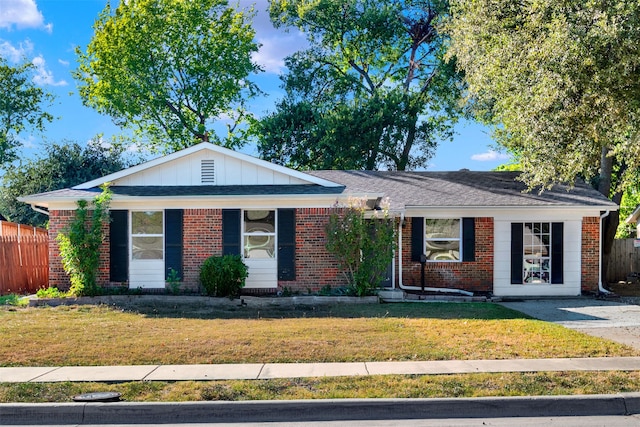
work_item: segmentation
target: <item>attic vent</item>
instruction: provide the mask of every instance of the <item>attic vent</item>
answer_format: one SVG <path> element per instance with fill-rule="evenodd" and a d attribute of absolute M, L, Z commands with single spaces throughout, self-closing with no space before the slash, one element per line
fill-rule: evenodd
<path fill-rule="evenodd" d="M 215 184 L 216 180 L 215 179 L 215 160 L 201 160 L 201 184 Z"/>

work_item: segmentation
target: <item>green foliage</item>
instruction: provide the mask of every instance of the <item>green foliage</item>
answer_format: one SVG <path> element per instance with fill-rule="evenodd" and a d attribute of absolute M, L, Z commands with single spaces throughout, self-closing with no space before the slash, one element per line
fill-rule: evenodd
<path fill-rule="evenodd" d="M 56 287 L 49 287 L 47 288 L 42 288 L 37 290 L 36 295 L 37 297 L 42 299 L 55 298 L 63 298 L 67 296 L 67 293 L 63 292 L 62 292 Z"/>
<path fill-rule="evenodd" d="M 388 216 L 388 210 L 374 211 L 372 217 L 368 218 L 365 201 L 354 201 L 347 207 L 336 207 L 330 216 L 326 229 L 326 246 L 328 251 L 336 257 L 349 285 L 357 296 L 369 295 L 379 287 L 385 273 L 393 258 L 393 253 L 395 246 L 394 219 Z"/>
<path fill-rule="evenodd" d="M 286 96 L 277 106 L 277 111 L 254 123 L 253 129 L 259 138 L 258 148 L 262 158 L 291 167 L 317 169 L 376 169 L 380 167 L 402 170 L 426 165 L 439 139 L 451 139 L 453 124 L 458 116 L 457 105 L 460 89 L 454 67 L 442 60 L 445 42 L 436 25 L 446 11 L 446 7 L 439 1 L 417 0 L 413 1 L 351 0 L 337 2 L 330 0 L 275 0 L 270 3 L 270 15 L 275 26 L 296 27 L 306 34 L 311 47 L 286 58 L 288 72 L 282 78 Z"/>
<path fill-rule="evenodd" d="M 151 148 L 170 152 L 204 141 L 220 143 L 213 129 L 213 122 L 224 115 L 240 120 L 247 114 L 242 107 L 243 100 L 257 94 L 257 89 L 248 79 L 249 75 L 260 70 L 251 60 L 251 56 L 258 48 L 249 22 L 254 11 L 237 11 L 228 6 L 227 0 L 131 0 L 119 2 L 115 9 L 109 3 L 99 16 L 94 26 L 95 33 L 85 52 L 77 50 L 79 68 L 74 72 L 84 104 L 112 117 L 117 124 L 131 128 L 148 139 Z M 229 138 L 228 143 L 238 145 L 239 139 Z"/>
<path fill-rule="evenodd" d="M 240 295 L 240 291 L 244 287 L 246 279 L 248 275 L 248 268 L 244 263 L 240 255 L 225 255 L 221 257 L 209 257 L 203 264 L 200 271 L 200 281 L 208 296 L 227 297 L 235 297 Z"/>
<path fill-rule="evenodd" d="M 9 66 L 5 60 L 0 56 L 0 166 L 1 166 L 17 158 L 16 149 L 20 144 L 18 136 L 22 131 L 30 129 L 42 131 L 46 122 L 50 122 L 54 119 L 51 114 L 45 111 L 48 103 L 52 102 L 53 96 L 34 83 L 32 73 L 35 67 L 32 63 L 27 63 L 14 67 Z"/>
<path fill-rule="evenodd" d="M 60 255 L 65 272 L 70 275 L 71 285 L 69 294 L 76 296 L 81 296 L 85 295 L 94 296 L 100 292 L 96 281 L 100 258 L 100 247 L 104 239 L 103 226 L 109 222 L 109 216 L 108 212 L 111 196 L 108 186 L 102 186 L 102 193 L 94 198 L 91 205 L 85 200 L 78 200 L 75 215 L 67 229 L 59 233 L 57 237 L 60 251 Z"/>
<path fill-rule="evenodd" d="M 96 138 L 83 147 L 76 143 L 66 143 L 56 144 L 45 146 L 45 155 L 38 155 L 34 158 L 25 159 L 4 173 L 0 190 L 0 210 L 9 220 L 19 223 L 42 227 L 46 226 L 48 219 L 46 215 L 36 212 L 29 206 L 16 200 L 21 196 L 56 190 L 71 187 L 123 169 L 132 164 L 132 160 L 123 156 L 123 149 L 110 147 L 101 144 L 100 138 Z"/>
<path fill-rule="evenodd" d="M 476 116 L 495 128 L 494 136 L 498 142 L 517 154 L 522 165 L 525 179 L 531 187 L 548 186 L 556 182 L 572 182 L 579 176 L 589 178 L 600 175 L 600 191 L 609 197 L 608 183 L 615 181 L 620 185 L 615 191 L 623 190 L 634 178 L 640 165 L 640 58 L 637 52 L 637 41 L 640 37 L 640 3 L 621 0 L 612 1 L 592 0 L 549 0 L 541 2 L 515 2 L 508 0 L 458 0 L 452 2 L 452 18 L 445 27 L 452 40 L 448 54 L 464 72 L 469 103 L 475 110 Z M 607 167 L 605 161 L 614 164 Z"/>
<path fill-rule="evenodd" d="M 620 205 L 620 216 L 621 220 L 615 237 L 618 239 L 631 238 L 636 238 L 636 224 L 627 224 L 624 220 L 631 215 L 636 208 L 640 205 L 640 188 L 636 187 L 630 187 L 625 192 L 622 197 Z"/>
<path fill-rule="evenodd" d="M 170 267 L 169 272 L 166 282 L 167 282 L 170 292 L 174 295 L 178 295 L 180 292 L 181 282 L 181 278 L 176 270 Z"/>
<path fill-rule="evenodd" d="M 21 307 L 27 306 L 29 303 L 28 299 L 16 294 L 10 294 L 8 295 L 0 295 L 0 306 L 7 305 Z"/>

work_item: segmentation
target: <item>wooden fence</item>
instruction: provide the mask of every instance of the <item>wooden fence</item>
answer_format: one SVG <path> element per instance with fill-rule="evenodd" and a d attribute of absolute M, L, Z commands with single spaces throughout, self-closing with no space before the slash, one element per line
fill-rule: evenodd
<path fill-rule="evenodd" d="M 40 288 L 48 286 L 48 235 L 19 235 L 0 236 L 0 295 L 12 293 L 34 293 Z"/>
<path fill-rule="evenodd" d="M 27 225 L 24 225 L 6 221 L 0 221 L 0 236 L 16 236 L 37 235 L 48 236 L 48 231 L 43 228 L 39 228 Z"/>
<path fill-rule="evenodd" d="M 640 248 L 634 248 L 634 238 L 629 239 L 616 239 L 613 244 L 611 253 L 608 264 L 607 275 L 607 282 L 611 283 L 621 281 L 626 281 L 628 276 L 632 273 L 640 273 Z"/>

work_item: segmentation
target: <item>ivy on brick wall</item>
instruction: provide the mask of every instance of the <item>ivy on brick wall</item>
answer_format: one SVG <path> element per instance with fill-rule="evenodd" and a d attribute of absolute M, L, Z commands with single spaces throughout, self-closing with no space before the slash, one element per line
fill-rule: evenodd
<path fill-rule="evenodd" d="M 61 258 L 64 270 L 70 276 L 71 286 L 69 294 L 77 296 L 89 295 L 93 296 L 98 294 L 97 275 L 100 262 L 100 247 L 104 239 L 103 225 L 109 223 L 109 216 L 108 211 L 111 198 L 111 193 L 107 185 L 102 185 L 102 192 L 89 203 L 85 200 L 78 200 L 75 215 L 68 226 L 57 235 Z"/>
<path fill-rule="evenodd" d="M 394 220 L 388 214 L 388 203 L 383 203 L 379 210 L 367 210 L 366 200 L 358 200 L 350 200 L 347 206 L 335 206 L 330 216 L 326 229 L 326 247 L 329 252 L 334 255 L 352 291 L 359 296 L 370 295 L 379 287 L 392 260 L 395 243 Z"/>

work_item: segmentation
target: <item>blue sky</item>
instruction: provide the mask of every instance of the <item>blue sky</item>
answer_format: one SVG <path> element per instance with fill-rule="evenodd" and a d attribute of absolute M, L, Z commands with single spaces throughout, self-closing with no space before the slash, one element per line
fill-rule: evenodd
<path fill-rule="evenodd" d="M 83 143 L 101 133 L 107 138 L 122 133 L 107 116 L 103 116 L 82 105 L 71 73 L 76 67 L 75 46 L 85 48 L 93 34 L 92 26 L 99 13 L 106 5 L 107 0 L 0 0 L 0 55 L 13 65 L 26 60 L 33 63 L 38 69 L 33 81 L 57 96 L 49 111 L 58 118 L 48 125 L 43 135 L 26 133 L 20 136 L 26 147 L 25 156 L 40 151 L 45 144 L 67 140 Z M 254 4 L 257 12 L 253 22 L 257 40 L 262 46 L 254 59 L 266 69 L 255 81 L 268 96 L 251 102 L 250 108 L 255 114 L 260 115 L 273 109 L 274 102 L 282 97 L 278 76 L 283 70 L 284 58 L 305 45 L 304 36 L 295 31 L 287 32 L 273 28 L 266 12 L 267 0 L 240 0 L 241 8 Z M 457 134 L 452 142 L 441 142 L 427 170 L 457 170 L 463 168 L 474 170 L 489 170 L 509 160 L 491 150 L 492 142 L 487 129 L 473 123 L 463 122 L 456 127 Z M 256 154 L 252 146 L 242 150 L 250 154 Z"/>

